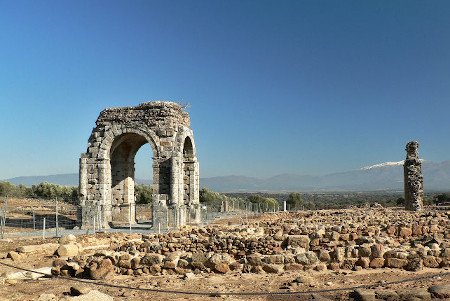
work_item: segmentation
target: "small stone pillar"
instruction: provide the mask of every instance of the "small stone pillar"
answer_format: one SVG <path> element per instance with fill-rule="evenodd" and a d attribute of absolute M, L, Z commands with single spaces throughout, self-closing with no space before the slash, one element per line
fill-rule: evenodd
<path fill-rule="evenodd" d="M 423 209 L 423 178 L 421 166 L 421 161 L 419 160 L 418 149 L 419 145 L 417 141 L 412 141 L 407 143 L 406 148 L 407 155 L 404 164 L 404 183 L 405 205 L 405 209 L 408 210 L 417 211 Z"/>

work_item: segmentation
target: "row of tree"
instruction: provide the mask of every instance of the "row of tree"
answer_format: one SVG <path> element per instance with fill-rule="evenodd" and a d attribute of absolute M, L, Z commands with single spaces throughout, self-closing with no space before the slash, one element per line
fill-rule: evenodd
<path fill-rule="evenodd" d="M 35 185 L 28 187 L 24 185 L 16 185 L 9 182 L 0 181 L 0 196 L 3 197 L 31 198 L 44 198 L 49 199 L 58 198 L 69 202 L 73 202 L 77 199 L 78 193 L 78 187 L 66 186 L 45 182 Z"/>
<path fill-rule="evenodd" d="M 270 211 L 281 208 L 285 200 L 289 210 L 310 209 L 344 208 L 353 205 L 359 206 L 376 202 L 380 203 L 384 206 L 400 206 L 404 205 L 404 199 L 393 193 L 343 193 L 301 194 L 297 192 L 289 193 L 291 194 L 243 193 L 224 194 L 212 191 L 206 188 L 200 189 L 200 202 L 213 210 L 219 211 L 224 209 L 224 204 L 242 209 Z M 9 182 L 0 181 L 0 197 L 37 198 L 43 198 L 50 199 L 57 198 L 71 202 L 76 202 L 78 195 L 78 191 L 77 187 L 61 185 L 45 182 L 29 187 L 22 185 L 16 185 Z M 136 203 L 141 204 L 152 204 L 152 191 L 151 186 L 136 184 L 135 187 Z M 450 202 L 450 193 L 439 193 L 425 196 L 425 204 L 442 204 Z"/>
<path fill-rule="evenodd" d="M 233 204 L 237 208 L 245 208 L 245 200 L 241 198 L 234 197 L 212 191 L 206 188 L 202 188 L 199 193 L 199 199 L 201 204 L 205 205 L 212 211 L 223 211 L 225 206 Z"/>
<path fill-rule="evenodd" d="M 283 200 L 279 200 L 273 197 L 267 196 L 263 194 L 251 194 L 243 195 L 243 197 L 238 197 L 233 195 L 229 195 L 212 191 L 206 188 L 202 188 L 200 191 L 200 203 L 204 204 L 217 211 L 223 210 L 224 204 L 227 204 L 228 208 L 232 207 L 254 211 L 270 211 L 282 209 Z M 288 209 L 293 210 L 301 209 L 304 204 L 300 194 L 298 193 L 290 193 L 286 200 Z"/>

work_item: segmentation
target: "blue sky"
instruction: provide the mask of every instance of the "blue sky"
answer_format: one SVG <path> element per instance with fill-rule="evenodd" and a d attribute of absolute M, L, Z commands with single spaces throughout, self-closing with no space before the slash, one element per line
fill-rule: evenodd
<path fill-rule="evenodd" d="M 450 1 L 213 1 L 20 1 L 0 0 L 0 124 L 1 132 L 0 157 L 0 179 L 18 176 L 77 172 L 79 154 L 86 150 L 87 141 L 99 112 L 106 107 L 136 105 L 143 101 L 164 99 L 188 103 L 203 177 L 231 174 L 264 177 L 284 173 L 311 174 L 316 175 L 359 168 L 366 165 L 403 159 L 405 142 L 414 139 L 421 143 L 420 155 L 429 161 L 450 160 Z M 149 175 L 151 160 L 145 151 L 140 151 L 137 160 L 138 177 Z"/>

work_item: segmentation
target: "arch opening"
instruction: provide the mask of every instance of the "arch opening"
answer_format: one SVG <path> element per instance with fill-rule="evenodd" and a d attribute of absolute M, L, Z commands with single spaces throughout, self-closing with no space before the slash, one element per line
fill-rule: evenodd
<path fill-rule="evenodd" d="M 136 223 L 152 223 L 153 197 L 153 165 L 154 157 L 152 149 L 148 143 L 146 143 L 140 147 L 135 156 L 135 186 L 136 214 Z"/>
<path fill-rule="evenodd" d="M 194 178 L 195 174 L 194 173 L 195 170 L 194 151 L 191 139 L 187 136 L 184 141 L 183 148 L 183 187 L 184 191 L 183 198 L 184 204 L 189 206 L 192 202 L 193 190 L 192 192 Z"/>
<path fill-rule="evenodd" d="M 110 149 L 110 174 L 111 184 L 110 195 L 112 210 L 112 222 L 122 223 L 120 222 L 135 223 L 136 221 L 136 176 L 135 161 L 136 155 L 141 148 L 149 150 L 143 146 L 147 144 L 151 144 L 146 138 L 134 133 L 126 133 L 116 138 Z M 153 174 L 152 165 L 147 167 Z M 152 156 L 152 151 L 146 154 L 151 158 Z"/>

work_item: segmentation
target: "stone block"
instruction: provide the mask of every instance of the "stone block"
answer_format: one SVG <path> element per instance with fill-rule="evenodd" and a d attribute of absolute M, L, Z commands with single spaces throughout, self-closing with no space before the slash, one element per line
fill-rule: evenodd
<path fill-rule="evenodd" d="M 69 244 L 60 245 L 57 250 L 57 254 L 61 257 L 73 257 L 78 255 L 80 250 L 79 251 L 79 246 L 73 243 L 69 243 Z"/>
<path fill-rule="evenodd" d="M 289 235 L 287 238 L 285 243 L 287 247 L 295 248 L 299 247 L 309 250 L 309 248 L 310 240 L 308 235 Z"/>
<path fill-rule="evenodd" d="M 386 258 L 385 262 L 385 266 L 387 267 L 394 268 L 401 268 L 405 267 L 408 263 L 408 261 L 407 259 L 391 258 Z"/>
<path fill-rule="evenodd" d="M 433 298 L 443 299 L 450 298 L 450 285 L 438 285 L 436 286 L 432 286 L 429 288 L 429 292 L 430 292 Z"/>

